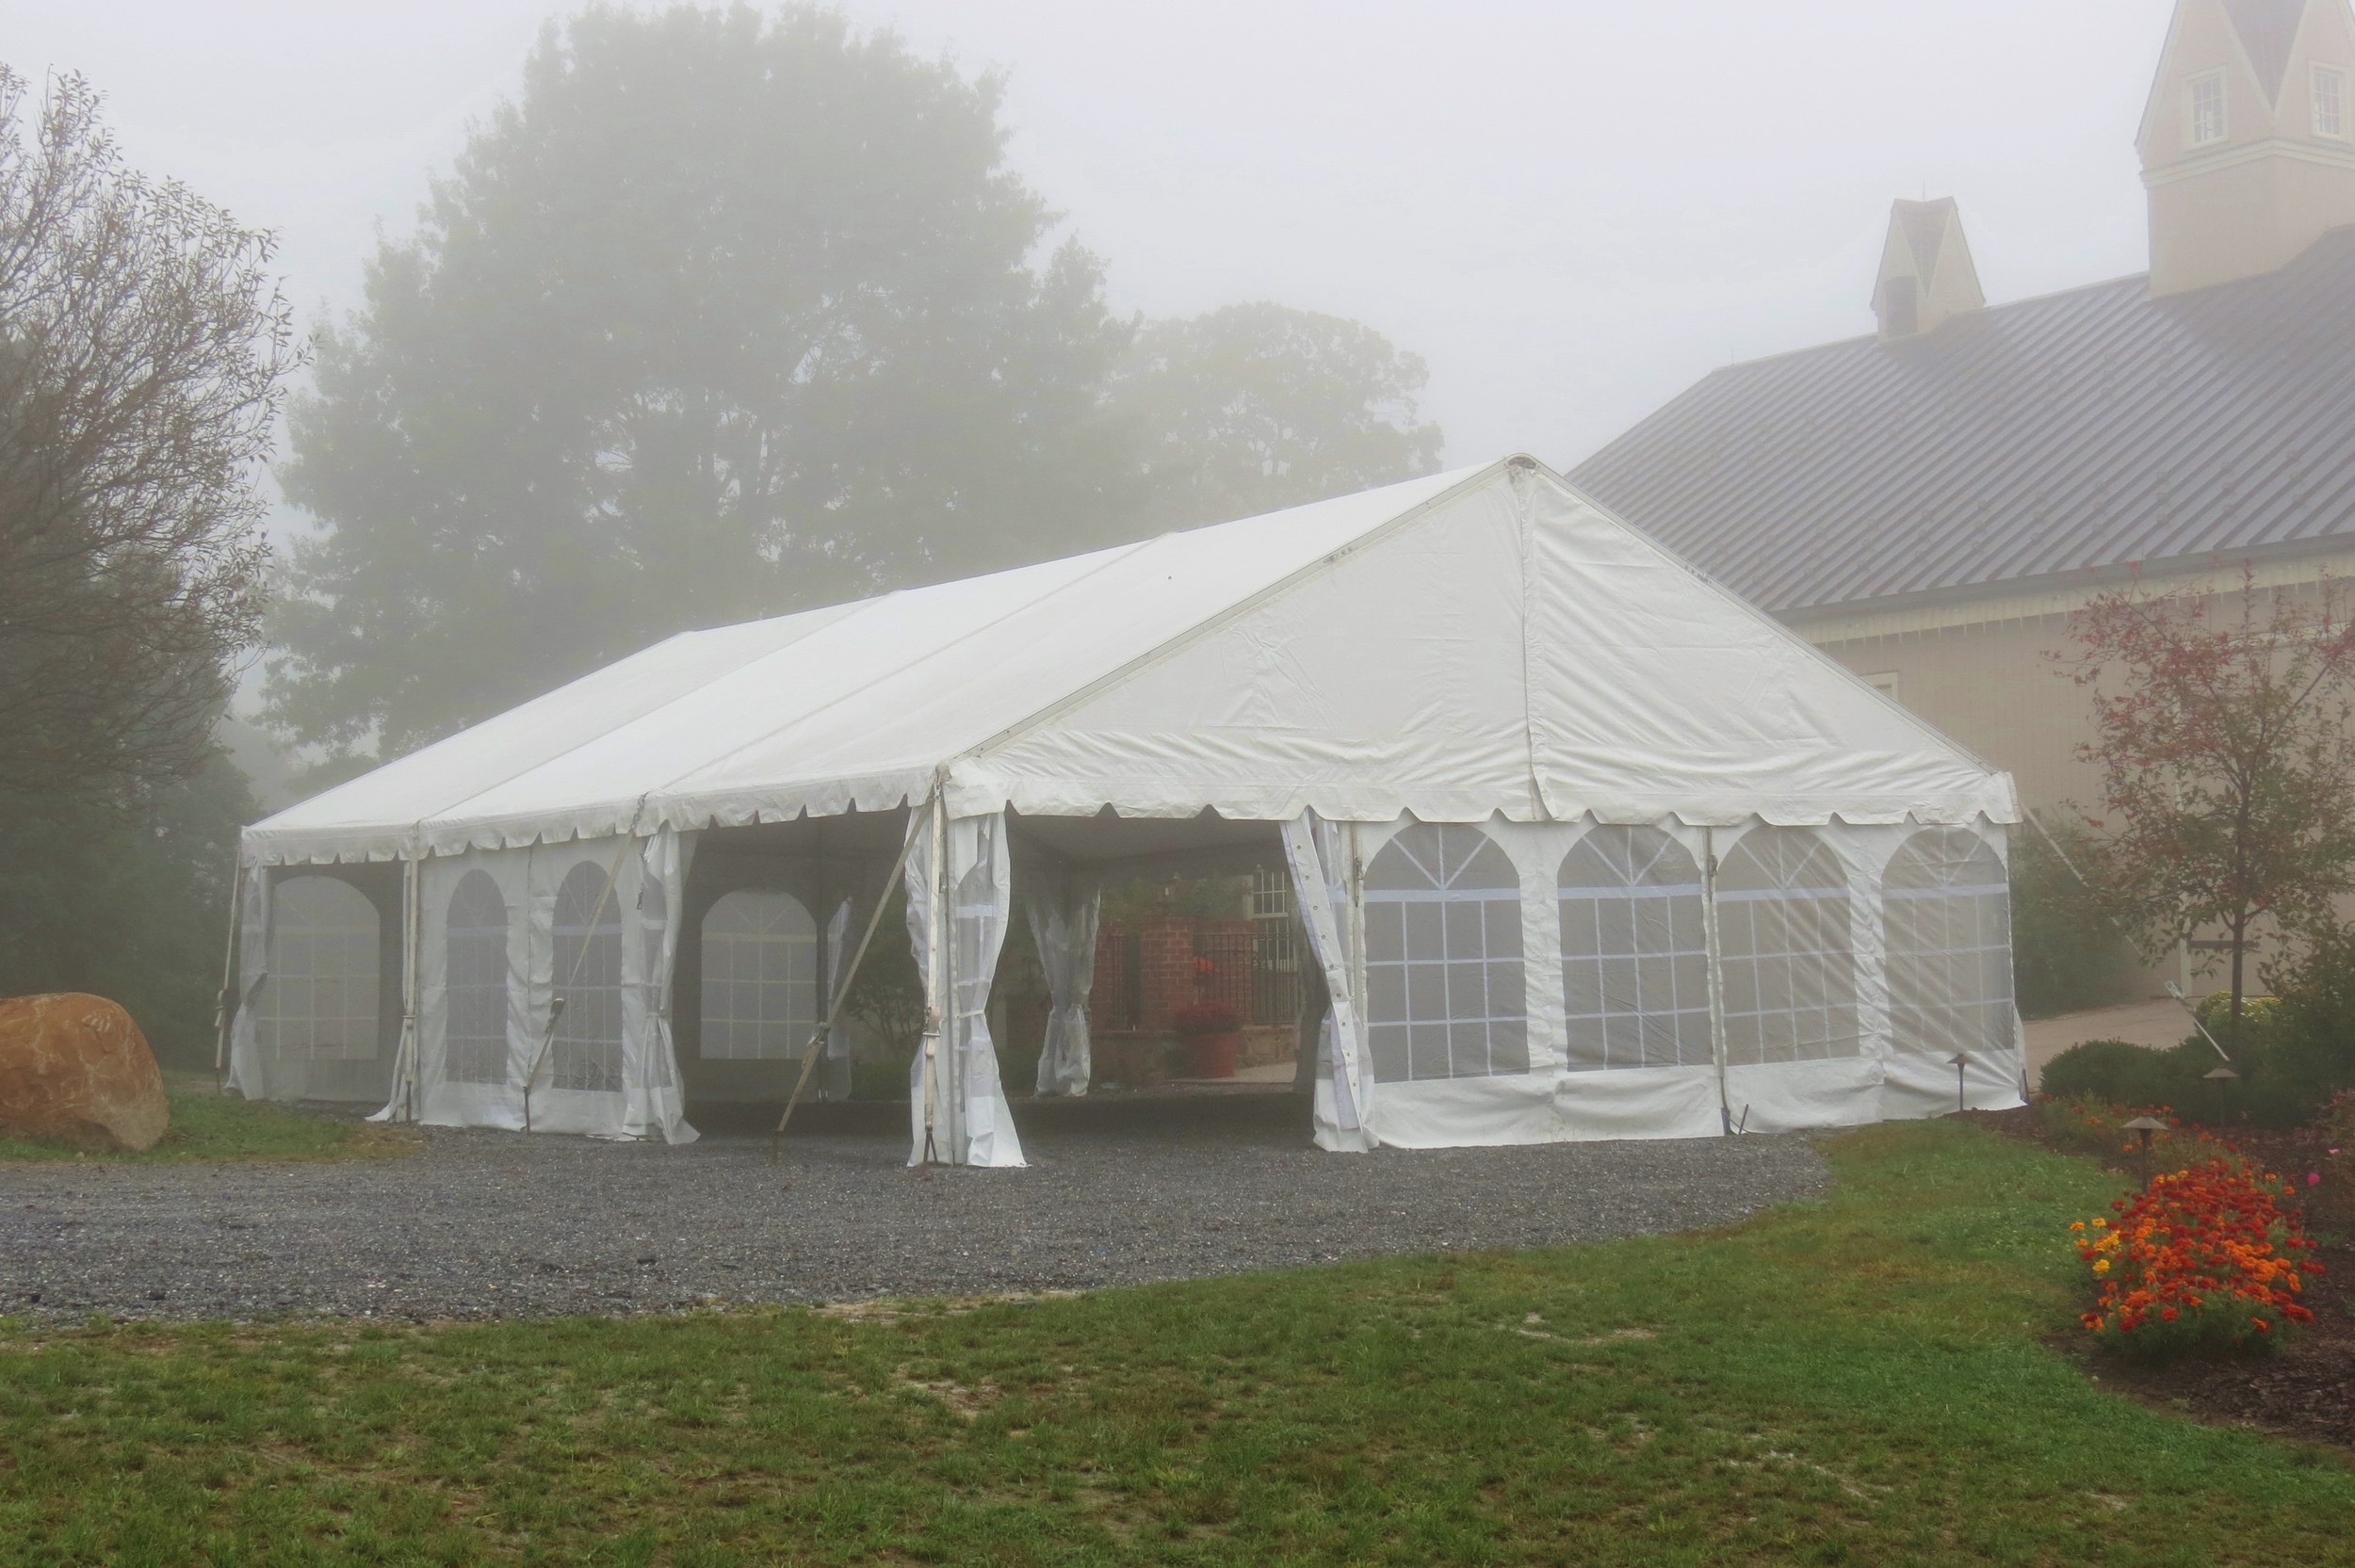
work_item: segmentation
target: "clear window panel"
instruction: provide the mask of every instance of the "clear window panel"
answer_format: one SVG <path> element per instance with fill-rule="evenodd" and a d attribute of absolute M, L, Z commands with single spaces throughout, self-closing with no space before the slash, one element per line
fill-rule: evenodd
<path fill-rule="evenodd" d="M 1501 849 L 1475 826 L 1416 823 L 1391 840 L 1367 867 L 1366 891 L 1368 1016 L 1377 1081 L 1477 1076 L 1527 1072 L 1518 873 Z M 1499 1039 L 1518 1043 L 1499 1050 Z"/>

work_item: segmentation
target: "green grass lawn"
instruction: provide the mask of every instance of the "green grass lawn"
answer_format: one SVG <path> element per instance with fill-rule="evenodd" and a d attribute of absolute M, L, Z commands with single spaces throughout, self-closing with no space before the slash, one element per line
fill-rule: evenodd
<path fill-rule="evenodd" d="M 1827 1140 L 1838 1189 L 1728 1231 L 1540 1252 L 1419 1257 L 1009 1304 L 717 1313 L 676 1318 L 398 1330 L 309 1326 L 9 1333 L 0 1336 L 0 1561 L 51 1563 L 539 1562 L 1376 1563 L 2327 1563 L 2355 1560 L 2355 1479 L 2341 1454 L 2201 1425 L 2110 1396 L 2044 1342 L 2075 1310 L 2063 1225 L 2116 1190 L 2094 1167 L 1951 1124 L 1904 1124 Z"/>
<path fill-rule="evenodd" d="M 413 1133 L 218 1095 L 207 1089 L 168 1088 L 171 1127 L 150 1150 L 80 1154 L 69 1147 L 27 1139 L 0 1137 L 0 1164 L 32 1161 L 98 1161 L 148 1164 L 270 1160 L 332 1160 L 406 1154 L 416 1146 Z"/>

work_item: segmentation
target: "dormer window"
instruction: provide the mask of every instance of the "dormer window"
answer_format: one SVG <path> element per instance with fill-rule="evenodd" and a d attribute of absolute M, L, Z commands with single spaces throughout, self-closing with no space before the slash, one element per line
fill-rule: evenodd
<path fill-rule="evenodd" d="M 2192 146 L 2204 146 L 2223 141 L 2227 135 L 2224 78 L 2220 70 L 2191 77 L 2187 82 L 2187 139 Z"/>
<path fill-rule="evenodd" d="M 2347 139 L 2347 73 L 2339 68 L 2316 65 L 2313 70 L 2312 84 L 2313 131 L 2315 136 L 2334 139 Z"/>

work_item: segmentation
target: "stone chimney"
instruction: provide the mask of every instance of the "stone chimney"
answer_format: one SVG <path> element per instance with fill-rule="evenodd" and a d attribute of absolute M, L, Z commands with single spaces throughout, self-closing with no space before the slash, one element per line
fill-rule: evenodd
<path fill-rule="evenodd" d="M 2327 230 L 2355 221 L 2355 18 L 2347 0 L 2177 0 L 2159 69 L 2136 139 L 2149 196 L 2152 295 L 2166 296 L 2274 271 L 2297 256 Z"/>
<path fill-rule="evenodd" d="M 1929 333 L 1952 316 L 1981 308 L 1985 300 L 1953 198 L 1922 202 L 1895 200 L 1873 299 L 1882 342 L 1901 341 Z"/>

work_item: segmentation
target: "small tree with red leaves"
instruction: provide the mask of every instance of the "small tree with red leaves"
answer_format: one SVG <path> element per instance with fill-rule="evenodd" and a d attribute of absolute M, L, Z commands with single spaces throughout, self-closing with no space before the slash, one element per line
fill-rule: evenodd
<path fill-rule="evenodd" d="M 2156 592 L 2140 584 L 2097 595 L 2072 620 L 2073 653 L 2059 655 L 2092 699 L 2096 737 L 2077 752 L 2102 769 L 2106 899 L 2151 962 L 2196 931 L 2220 927 L 2230 940 L 2232 1036 L 2240 1035 L 2249 948 L 2263 927 L 2292 936 L 2327 928 L 2337 897 L 2355 885 L 2355 623 L 2344 587 L 2333 580 L 2298 589 L 2262 590 L 2247 571 L 2236 595 L 2184 588 Z"/>

